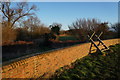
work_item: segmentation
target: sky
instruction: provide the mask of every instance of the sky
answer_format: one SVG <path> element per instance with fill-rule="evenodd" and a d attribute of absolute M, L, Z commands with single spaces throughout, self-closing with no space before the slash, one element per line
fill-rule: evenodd
<path fill-rule="evenodd" d="M 27 2 L 25 1 L 32 2 L 118 2 L 120 0 L 0 0 L 0 1 L 5 2 L 10 2 L 8 1 L 15 2 Z"/>
<path fill-rule="evenodd" d="M 84 18 L 89 19 L 87 18 L 91 19 L 94 18 L 98 19 L 102 22 L 108 22 L 109 24 L 113 24 L 117 22 L 118 22 L 118 17 L 120 18 L 120 16 L 118 16 L 118 10 L 119 9 L 118 6 L 118 2 L 28 2 L 29 5 L 34 5 L 32 4 L 36 5 L 39 10 L 38 10 L 35 12 L 37 16 L 41 21 L 41 22 L 47 26 L 48 26 L 55 22 L 62 24 L 62 29 L 66 30 L 70 29 L 68 27 L 68 25 L 70 25 L 78 19 L 82 19 Z M 120 3 L 119 6 L 120 7 Z"/>
<path fill-rule="evenodd" d="M 51 25 L 54 22 L 61 23 L 62 25 L 62 29 L 66 30 L 68 29 L 68 25 L 70 25 L 78 19 L 88 18 L 92 19 L 93 18 L 99 19 L 102 22 L 108 22 L 113 24 L 117 22 L 118 22 L 118 3 L 116 2 L 31 2 L 29 3 L 30 5 L 35 4 L 38 8 L 39 9 L 36 13 L 37 16 L 41 21 L 43 23 L 47 26 Z"/>

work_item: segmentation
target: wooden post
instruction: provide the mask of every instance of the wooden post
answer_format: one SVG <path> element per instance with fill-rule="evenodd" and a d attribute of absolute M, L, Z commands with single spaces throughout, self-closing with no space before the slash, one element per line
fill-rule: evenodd
<path fill-rule="evenodd" d="M 97 38 L 100 44 L 101 43 L 105 48 L 105 49 L 109 49 L 108 48 L 100 39 L 97 35 L 95 35 Z"/>
<path fill-rule="evenodd" d="M 91 44 L 93 44 L 97 49 L 100 53 L 102 53 L 100 49 L 98 47 L 94 42 L 92 39 L 92 37 L 91 39 L 89 35 L 87 36 L 90 38 Z M 90 48 L 91 49 L 92 45 Z M 91 51 L 92 50 L 90 50 L 90 51 Z"/>
<path fill-rule="evenodd" d="M 102 55 L 102 52 L 98 46 L 100 46 L 100 42 L 105 48 L 103 49 L 108 49 L 108 47 L 104 44 L 100 38 L 100 37 L 103 33 L 102 31 L 98 37 L 95 33 L 95 31 L 91 36 L 91 38 L 88 34 L 89 40 L 91 43 L 89 52 L 90 54 L 92 50 L 91 50 L 93 46 L 92 46 L 93 44 L 95 48 L 96 46 L 97 51 L 99 51 Z M 93 39 L 92 40 L 93 36 L 95 36 L 99 42 L 97 45 L 95 43 Z"/>

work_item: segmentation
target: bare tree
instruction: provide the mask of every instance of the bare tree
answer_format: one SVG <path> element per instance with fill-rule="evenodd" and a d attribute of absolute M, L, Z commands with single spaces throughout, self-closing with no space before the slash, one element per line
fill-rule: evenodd
<path fill-rule="evenodd" d="M 1 5 L 0 9 L 3 15 L 3 20 L 5 20 L 7 24 L 7 26 L 13 27 L 16 22 L 20 19 L 26 16 L 29 16 L 34 14 L 33 10 L 34 11 L 37 9 L 35 5 L 30 6 L 26 3 L 28 2 L 20 2 L 16 3 L 12 2 L 14 3 L 9 2 L 1 2 L 0 5 Z M 14 7 L 13 5 L 14 4 Z"/>
<path fill-rule="evenodd" d="M 34 17 L 33 16 L 30 16 L 27 20 L 25 20 L 20 23 L 21 26 L 21 31 L 18 31 L 18 34 L 20 32 L 21 34 L 19 34 L 20 36 L 25 35 L 24 33 L 25 33 L 25 31 L 29 33 L 29 36 L 32 39 L 40 38 L 41 35 L 45 34 L 45 33 L 49 33 L 50 31 L 49 28 L 47 27 L 44 24 L 41 23 L 41 21 L 38 19 L 38 17 L 35 17 L 35 16 Z M 24 33 L 21 33 L 21 31 L 24 32 Z M 28 35 L 26 35 L 26 38 Z"/>
<path fill-rule="evenodd" d="M 29 28 L 30 31 L 33 32 L 33 30 L 35 27 L 39 27 L 41 24 L 40 20 L 36 17 L 30 16 L 28 19 L 22 22 L 23 25 L 21 26 Z"/>
<path fill-rule="evenodd" d="M 112 27 L 115 31 L 117 33 L 117 37 L 120 38 L 120 23 L 116 23 L 112 25 Z"/>
<path fill-rule="evenodd" d="M 91 19 L 77 19 L 74 23 L 73 22 L 71 26 L 69 26 L 69 28 L 76 29 L 80 29 L 93 30 L 98 27 L 98 24 L 102 23 L 97 19 L 93 19 L 95 18 Z"/>
<path fill-rule="evenodd" d="M 21 19 L 29 16 L 34 15 L 34 11 L 37 10 L 36 6 L 35 5 L 29 6 L 27 2 L 1 2 L 0 5 L 0 9 L 1 13 L 0 14 L 2 13 L 2 27 L 3 25 L 2 32 L 2 36 L 3 34 L 2 39 L 3 39 L 2 42 L 10 42 L 16 40 L 17 34 L 17 33 L 13 27 L 15 26 L 16 22 L 17 22 Z"/>
<path fill-rule="evenodd" d="M 119 32 L 120 30 L 120 23 L 116 23 L 112 25 L 112 28 L 117 32 Z"/>
<path fill-rule="evenodd" d="M 103 22 L 105 23 L 101 23 L 100 20 L 94 18 L 92 19 L 77 19 L 76 22 L 72 23 L 71 27 L 70 25 L 69 28 L 70 30 L 74 36 L 75 36 L 82 41 L 88 40 L 87 39 L 87 35 L 90 34 L 91 34 L 95 31 L 98 35 L 101 31 L 105 33 L 108 31 L 108 27 L 107 24 L 109 23 Z"/>

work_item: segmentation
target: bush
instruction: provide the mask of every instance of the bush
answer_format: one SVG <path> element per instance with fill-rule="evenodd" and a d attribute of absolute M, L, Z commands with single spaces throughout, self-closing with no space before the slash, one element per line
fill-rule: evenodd
<path fill-rule="evenodd" d="M 33 30 L 33 32 L 31 32 L 32 37 L 33 39 L 40 38 L 40 36 L 45 34 L 46 33 L 50 33 L 50 31 L 48 27 L 40 26 L 39 27 L 35 27 Z"/>
<path fill-rule="evenodd" d="M 26 27 L 22 28 L 18 28 L 16 29 L 17 33 L 17 40 L 16 38 L 17 42 L 19 40 L 29 41 L 34 39 L 38 39 L 42 36 L 40 35 L 44 35 L 45 33 L 49 33 L 50 32 L 49 28 L 41 26 L 39 27 L 33 27 L 31 32 L 30 30 L 29 32 L 29 28 Z"/>
<path fill-rule="evenodd" d="M 16 29 L 17 33 L 17 38 L 16 39 L 17 41 L 22 40 L 29 40 L 31 36 L 30 35 L 27 29 L 25 28 L 18 28 Z"/>
<path fill-rule="evenodd" d="M 7 42 L 14 42 L 12 41 L 16 40 L 17 35 L 15 29 L 14 29 L 10 27 L 2 27 L 2 43 Z"/>

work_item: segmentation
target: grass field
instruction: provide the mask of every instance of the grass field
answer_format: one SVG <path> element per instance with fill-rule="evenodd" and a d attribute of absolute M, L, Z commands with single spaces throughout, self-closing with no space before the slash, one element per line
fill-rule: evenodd
<path fill-rule="evenodd" d="M 103 55 L 89 55 L 81 59 L 76 60 L 75 62 L 70 65 L 65 65 L 67 66 L 62 67 L 56 71 L 54 75 L 52 76 L 51 80 L 120 80 L 120 75 L 119 77 L 120 73 L 119 63 L 118 61 L 120 57 L 120 53 L 118 52 L 120 52 L 119 47 L 120 49 L 120 44 L 116 44 L 118 45 L 109 46 L 110 49 L 104 52 L 103 51 Z M 98 53 L 93 53 L 96 54 Z"/>
<path fill-rule="evenodd" d="M 73 40 L 74 41 L 79 39 L 74 38 L 76 37 L 70 36 L 60 36 L 59 39 L 61 41 Z"/>

